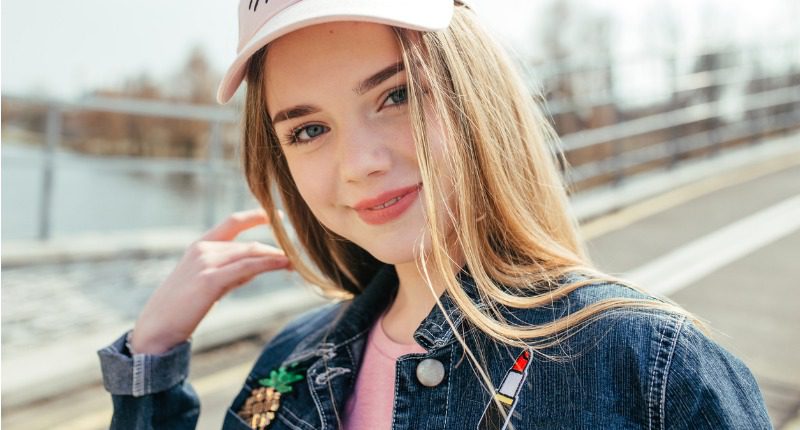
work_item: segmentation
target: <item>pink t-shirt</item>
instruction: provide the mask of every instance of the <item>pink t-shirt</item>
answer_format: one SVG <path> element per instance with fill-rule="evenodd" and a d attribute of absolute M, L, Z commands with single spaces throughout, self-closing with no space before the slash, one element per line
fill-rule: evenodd
<path fill-rule="evenodd" d="M 398 357 L 412 353 L 423 353 L 427 351 L 416 343 L 410 344 L 400 344 L 389 339 L 382 328 L 383 314 L 369 332 L 362 363 L 358 373 L 354 390 L 347 402 L 343 425 L 346 430 L 365 430 L 390 429 L 392 422 L 396 362 Z"/>

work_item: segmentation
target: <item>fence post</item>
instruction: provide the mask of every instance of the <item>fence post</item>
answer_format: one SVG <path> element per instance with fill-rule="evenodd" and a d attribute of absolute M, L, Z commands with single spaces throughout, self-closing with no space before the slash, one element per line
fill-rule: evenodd
<path fill-rule="evenodd" d="M 612 148 L 612 156 L 610 162 L 612 174 L 612 185 L 616 187 L 620 186 L 625 177 L 624 149 L 622 147 L 625 143 L 625 139 L 621 140 L 615 140 L 611 142 Z"/>
<path fill-rule="evenodd" d="M 664 56 L 666 63 L 666 68 L 669 72 L 669 76 L 671 88 L 670 104 L 672 109 L 677 109 L 681 99 L 679 95 L 681 91 L 680 78 L 679 71 L 677 63 L 678 59 L 678 55 L 677 48 L 672 48 L 669 54 Z M 677 127 L 673 126 L 667 130 L 667 135 L 670 141 L 666 143 L 666 151 L 669 157 L 667 169 L 671 169 L 675 167 L 679 160 L 681 152 L 680 144 Z"/>
<path fill-rule="evenodd" d="M 211 124 L 209 148 L 207 162 L 207 179 L 208 183 L 206 199 L 205 222 L 206 229 L 213 227 L 216 222 L 216 202 L 217 198 L 219 173 L 222 156 L 222 152 L 220 122 L 215 119 Z"/>
<path fill-rule="evenodd" d="M 62 114 L 60 106 L 55 103 L 48 105 L 46 117 L 46 137 L 45 146 L 43 150 L 42 183 L 42 188 L 40 198 L 39 223 L 39 240 L 45 241 L 49 239 L 51 235 L 51 229 L 50 216 L 52 203 L 53 187 L 53 177 L 55 150 L 60 144 L 62 124 Z"/>

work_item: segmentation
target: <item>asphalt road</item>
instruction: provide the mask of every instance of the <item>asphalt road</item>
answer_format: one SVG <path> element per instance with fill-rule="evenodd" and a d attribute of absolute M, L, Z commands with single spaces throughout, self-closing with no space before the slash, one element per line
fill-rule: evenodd
<path fill-rule="evenodd" d="M 718 342 L 744 360 L 755 374 L 764 393 L 775 428 L 799 428 L 798 411 L 800 404 L 800 314 L 797 310 L 800 303 L 798 258 L 800 247 L 800 230 L 795 229 L 770 242 L 747 250 L 744 255 L 720 265 L 706 275 L 687 283 L 671 293 L 670 297 L 711 324 Z M 641 203 L 641 210 L 630 208 L 588 223 L 585 228 L 591 254 L 600 268 L 623 276 L 663 256 L 677 251 L 744 218 L 758 214 L 800 194 L 800 162 L 792 166 L 759 173 L 737 172 L 725 183 L 694 184 Z M 226 408 L 238 390 L 249 368 L 269 334 L 243 341 L 193 357 L 190 379 L 201 396 L 203 407 L 198 429 L 219 429 Z M 110 417 L 111 399 L 98 385 L 16 410 L 3 410 L 2 425 L 8 429 L 42 429 L 47 428 L 84 429 L 107 428 Z M 754 230 L 750 237 L 731 239 L 730 247 L 743 246 L 760 232 Z"/>

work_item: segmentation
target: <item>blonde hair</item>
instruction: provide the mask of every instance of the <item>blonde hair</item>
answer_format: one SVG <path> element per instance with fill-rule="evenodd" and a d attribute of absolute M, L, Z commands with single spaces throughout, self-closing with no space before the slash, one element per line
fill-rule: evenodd
<path fill-rule="evenodd" d="M 608 282 L 619 284 L 653 297 L 636 285 L 597 270 L 586 253 L 576 220 L 571 214 L 565 185 L 554 156 L 563 158 L 556 135 L 536 105 L 512 61 L 483 28 L 469 8 L 458 7 L 447 31 L 425 33 L 395 28 L 408 78 L 409 109 L 418 158 L 431 245 L 429 261 L 420 242 L 418 265 L 433 293 L 432 285 L 442 285 L 470 323 L 495 340 L 511 346 L 542 350 L 564 339 L 560 334 L 572 332 L 612 310 L 658 310 L 685 315 L 702 327 L 701 321 L 668 299 L 613 298 L 599 301 L 547 324 L 535 326 L 514 324 L 504 319 L 500 308 L 533 308 L 550 305 L 584 285 Z M 348 297 L 359 293 L 383 264 L 363 249 L 319 224 L 300 196 L 281 152 L 280 144 L 266 112 L 263 73 L 266 48 L 252 58 L 247 73 L 243 162 L 248 184 L 273 221 L 275 237 L 300 275 L 329 296 Z M 455 276 L 432 277 L 430 273 L 451 275 L 453 264 L 443 229 L 446 221 L 452 222 L 456 244 L 461 248 L 480 297 L 477 304 L 462 289 Z M 426 106 L 437 113 L 446 146 L 443 163 L 435 163 L 428 140 Z M 318 272 L 304 263 L 277 214 L 276 199 L 269 189 L 275 185 L 299 240 Z M 489 388 L 493 385 L 459 333 L 454 331 Z M 449 207 L 447 190 L 435 179 L 445 177 L 453 181 L 454 207 Z M 556 280 L 571 272 L 585 275 L 578 281 L 563 283 Z M 445 205 L 446 220 L 437 220 L 436 205 Z"/>

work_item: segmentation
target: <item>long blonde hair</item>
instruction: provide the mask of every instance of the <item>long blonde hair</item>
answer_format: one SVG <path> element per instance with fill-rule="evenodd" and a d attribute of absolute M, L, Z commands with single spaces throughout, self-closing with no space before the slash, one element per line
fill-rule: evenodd
<path fill-rule="evenodd" d="M 404 29 L 395 29 L 408 77 L 409 104 L 431 243 L 430 260 L 420 246 L 418 266 L 430 286 L 442 284 L 470 323 L 492 338 L 510 346 L 543 349 L 565 338 L 557 335 L 593 321 L 609 310 L 655 309 L 685 315 L 702 327 L 702 322 L 667 298 L 654 299 L 608 298 L 542 326 L 515 325 L 502 318 L 500 307 L 531 308 L 549 305 L 584 285 L 611 281 L 652 296 L 640 287 L 597 270 L 586 253 L 576 220 L 570 211 L 565 184 L 555 159 L 562 156 L 556 135 L 539 109 L 512 61 L 484 29 L 469 8 L 457 7 L 448 30 L 425 33 Z M 357 245 L 321 226 L 299 195 L 281 151 L 280 144 L 266 112 L 263 73 L 266 48 L 252 58 L 247 73 L 243 162 L 248 184 L 271 218 L 277 241 L 291 259 L 298 274 L 329 296 L 350 297 L 359 293 L 383 264 Z M 461 248 L 481 299 L 477 304 L 463 290 L 453 275 L 432 279 L 431 273 L 452 274 L 452 262 L 443 226 L 452 222 L 456 243 Z M 434 162 L 427 133 L 425 106 L 431 106 L 441 124 L 446 147 L 443 164 Z M 306 265 L 277 215 L 275 186 L 300 242 L 315 268 Z M 435 178 L 452 179 L 456 207 L 447 207 L 448 193 Z M 564 284 L 555 281 L 567 273 L 583 273 L 583 280 Z M 436 203 L 445 205 L 446 220 L 437 220 Z M 462 338 L 458 337 L 474 363 L 479 364 Z M 484 383 L 492 385 L 483 371 Z"/>

